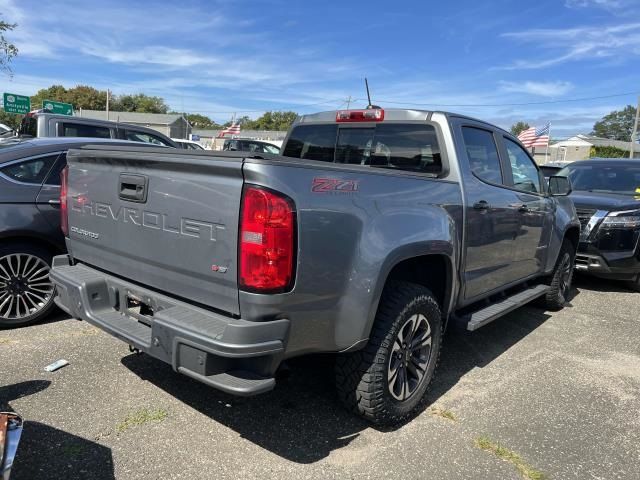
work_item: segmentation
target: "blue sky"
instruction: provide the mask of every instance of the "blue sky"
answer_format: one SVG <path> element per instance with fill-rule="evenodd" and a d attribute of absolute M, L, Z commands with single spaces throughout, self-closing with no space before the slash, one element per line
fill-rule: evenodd
<path fill-rule="evenodd" d="M 507 127 L 519 119 L 536 125 L 551 122 L 554 138 L 589 132 L 595 120 L 610 111 L 634 102 L 638 93 L 586 101 L 561 101 L 640 91 L 640 0 L 472 1 L 346 1 L 240 0 L 149 2 L 63 0 L 0 0 L 0 13 L 5 21 L 18 23 L 17 29 L 8 36 L 21 50 L 13 64 L 14 78 L 0 77 L 0 90 L 27 95 L 55 83 L 66 85 L 87 84 L 118 93 L 143 93 L 165 97 L 172 109 L 203 113 L 219 121 L 229 121 L 232 112 L 257 118 L 264 110 L 289 109 L 303 113 L 344 107 L 348 95 L 356 99 L 351 106 L 365 106 L 363 78 L 368 76 L 374 102 L 389 107 L 414 107 L 455 111 L 476 116 Z"/>

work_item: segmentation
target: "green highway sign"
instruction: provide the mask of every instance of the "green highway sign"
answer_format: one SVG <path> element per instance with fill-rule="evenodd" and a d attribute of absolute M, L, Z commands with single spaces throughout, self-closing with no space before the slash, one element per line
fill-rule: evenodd
<path fill-rule="evenodd" d="M 26 96 L 18 95 L 10 93 L 4 93 L 4 109 L 6 113 L 27 114 L 30 110 L 30 97 Z"/>
<path fill-rule="evenodd" d="M 72 104 L 53 101 L 47 100 L 43 100 L 43 108 L 47 113 L 51 113 L 69 115 L 73 115 L 73 106 Z"/>

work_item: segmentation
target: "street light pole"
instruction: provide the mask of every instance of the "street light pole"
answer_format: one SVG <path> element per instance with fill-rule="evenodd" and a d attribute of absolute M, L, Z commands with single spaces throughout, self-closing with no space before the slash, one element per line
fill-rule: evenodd
<path fill-rule="evenodd" d="M 629 158 L 634 158 L 634 151 L 636 144 L 636 139 L 640 114 L 640 96 L 638 96 L 638 100 L 634 125 L 630 141 L 630 147 Z"/>

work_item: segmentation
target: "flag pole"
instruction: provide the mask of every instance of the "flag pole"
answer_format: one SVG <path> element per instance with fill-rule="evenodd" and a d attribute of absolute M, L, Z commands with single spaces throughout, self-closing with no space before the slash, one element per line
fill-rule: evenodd
<path fill-rule="evenodd" d="M 545 153 L 545 164 L 548 163 L 548 155 L 549 145 L 551 138 L 551 129 L 550 124 L 549 122 L 548 137 Z"/>

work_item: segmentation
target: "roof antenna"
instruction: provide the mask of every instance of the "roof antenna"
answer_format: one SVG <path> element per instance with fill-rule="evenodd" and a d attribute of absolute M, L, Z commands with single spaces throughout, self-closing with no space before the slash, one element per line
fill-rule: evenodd
<path fill-rule="evenodd" d="M 379 106 L 373 105 L 372 106 L 370 94 L 368 83 L 368 81 L 366 77 L 365 78 L 365 85 L 367 94 L 368 102 L 367 109 L 373 109 L 380 108 Z"/>

